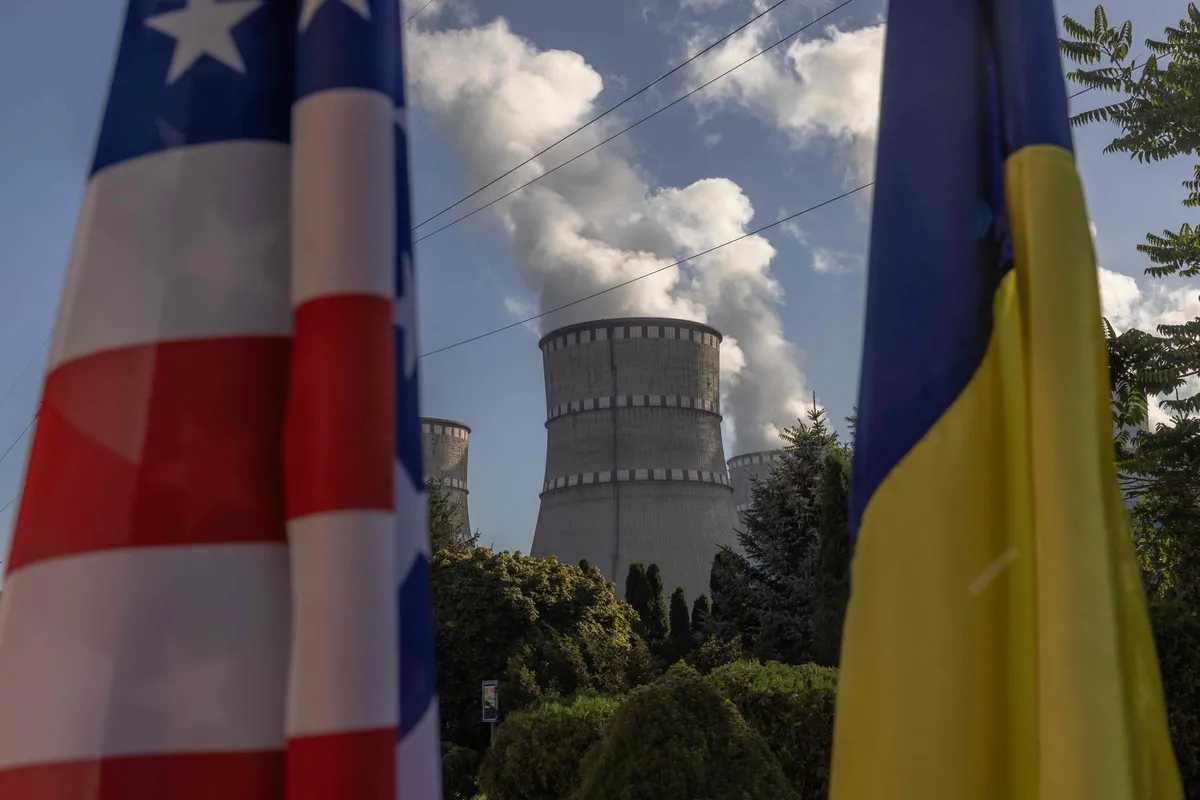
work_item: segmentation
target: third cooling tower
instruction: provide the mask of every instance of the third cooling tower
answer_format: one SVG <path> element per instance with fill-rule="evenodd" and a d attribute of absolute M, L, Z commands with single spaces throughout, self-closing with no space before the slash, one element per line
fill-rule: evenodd
<path fill-rule="evenodd" d="M 689 601 L 707 590 L 712 559 L 721 545 L 736 547 L 735 511 L 723 453 L 719 399 L 720 332 L 704 324 L 670 319 L 630 318 L 578 324 L 558 329 L 541 338 L 547 405 L 547 445 L 546 468 L 532 555 L 573 563 L 585 558 L 616 583 L 621 597 L 630 563 L 658 564 L 667 594 L 682 585 Z"/>
<path fill-rule="evenodd" d="M 752 503 L 753 498 L 752 491 L 754 478 L 765 478 L 777 460 L 782 459 L 782 450 L 771 450 L 735 456 L 728 461 L 729 474 L 734 493 L 734 501 L 739 520 L 743 520 Z"/>
<path fill-rule="evenodd" d="M 441 481 L 449 499 L 457 512 L 464 538 L 472 534 L 468 514 L 468 490 L 467 477 L 470 428 L 462 423 L 439 418 L 422 418 L 422 429 L 423 462 L 426 479 L 435 478 Z"/>

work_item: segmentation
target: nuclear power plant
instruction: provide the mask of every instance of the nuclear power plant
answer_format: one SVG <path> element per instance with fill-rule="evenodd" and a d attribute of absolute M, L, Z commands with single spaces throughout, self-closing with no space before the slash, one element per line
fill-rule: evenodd
<path fill-rule="evenodd" d="M 451 502 L 457 510 L 464 536 L 469 536 L 473 530 L 470 525 L 468 511 L 468 451 L 470 428 L 460 422 L 436 418 L 422 418 L 422 432 L 423 462 L 426 480 L 435 478 L 441 481 Z"/>
<path fill-rule="evenodd" d="M 733 498 L 739 522 L 744 522 L 745 513 L 749 510 L 753 500 L 753 479 L 766 477 L 775 462 L 782 458 L 782 451 L 778 450 L 751 453 L 735 456 L 728 461 L 729 476 L 733 490 Z"/>
<path fill-rule="evenodd" d="M 571 325 L 546 334 L 539 342 L 543 355 L 547 413 L 546 470 L 531 555 L 573 563 L 585 558 L 616 583 L 619 597 L 630 563 L 658 564 L 667 594 L 682 585 L 689 600 L 707 591 L 712 559 L 720 546 L 737 547 L 733 493 L 725 468 L 719 402 L 720 332 L 704 324 L 674 319 L 624 318 Z"/>

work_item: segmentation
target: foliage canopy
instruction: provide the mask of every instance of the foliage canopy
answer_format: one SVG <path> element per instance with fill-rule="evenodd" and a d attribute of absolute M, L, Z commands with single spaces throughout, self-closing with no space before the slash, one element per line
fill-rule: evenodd
<path fill-rule="evenodd" d="M 1200 317 L 1190 321 L 1159 325 L 1156 331 L 1130 330 L 1120 333 L 1106 327 L 1113 383 L 1114 418 L 1121 431 L 1116 440 L 1118 463 L 1128 491 L 1138 502 L 1132 518 L 1151 595 L 1173 598 L 1200 612 L 1200 372 Z M 1061 51 L 1078 66 L 1067 77 L 1087 88 L 1118 93 L 1120 99 L 1074 116 L 1073 124 L 1112 123 L 1120 130 L 1104 152 L 1124 153 L 1145 162 L 1196 156 L 1200 141 L 1200 10 L 1189 2 L 1184 20 L 1166 29 L 1161 39 L 1145 39 L 1145 59 L 1131 55 L 1135 38 L 1131 21 L 1112 26 L 1102 5 L 1096 7 L 1090 27 L 1068 16 L 1063 21 L 1067 37 L 1060 42 Z M 1137 249 L 1148 259 L 1147 273 L 1158 278 L 1200 276 L 1200 231 L 1185 223 L 1179 230 L 1148 233 Z M 1196 164 L 1191 179 L 1183 181 L 1185 207 L 1200 208 L 1200 164 Z M 1171 424 L 1147 429 L 1147 410 L 1152 398 L 1173 417 Z"/>
<path fill-rule="evenodd" d="M 613 598 L 613 587 L 596 569 L 585 571 L 557 561 L 478 549 L 463 552 L 439 550 L 433 559 L 433 596 L 440 710 L 443 724 L 443 739 L 482 751 L 488 735 L 480 720 L 479 687 L 482 680 L 499 679 L 502 718 L 525 707 L 543 695 L 570 695 L 585 689 L 618 696 L 646 678 L 650 659 L 646 645 L 633 631 L 635 616 L 628 605 Z"/>
<path fill-rule="evenodd" d="M 595 695 L 580 695 L 569 701 L 558 698 L 545 698 L 530 708 L 511 715 L 497 729 L 495 737 L 483 759 L 479 774 L 479 786 L 489 800 L 562 800 L 578 789 L 580 780 L 579 770 L 585 755 L 599 740 L 610 718 L 620 705 L 620 699 Z"/>
<path fill-rule="evenodd" d="M 725 549 L 715 558 L 709 585 L 713 594 L 712 629 L 723 638 L 739 635 L 746 650 L 761 659 L 797 664 L 812 661 L 819 649 L 828 663 L 836 663 L 849 554 L 846 490 L 849 466 L 847 451 L 827 426 L 823 410 L 810 411 L 808 420 L 784 432 L 785 448 L 769 473 L 754 480 L 751 505 L 738 536 L 744 555 Z"/>
<path fill-rule="evenodd" d="M 709 681 L 684 664 L 677 664 L 655 683 L 635 689 L 614 716 L 602 740 L 591 752 L 584 762 L 582 787 L 575 800 L 743 800 L 748 797 L 792 800 L 796 797 L 770 748 Z"/>
<path fill-rule="evenodd" d="M 738 661 L 715 669 L 710 677 L 721 693 L 735 705 L 747 723 L 763 737 L 781 763 L 782 768 L 801 800 L 823 800 L 828 796 L 837 678 L 836 669 L 809 664 L 796 666 L 771 662 L 763 663 Z"/>

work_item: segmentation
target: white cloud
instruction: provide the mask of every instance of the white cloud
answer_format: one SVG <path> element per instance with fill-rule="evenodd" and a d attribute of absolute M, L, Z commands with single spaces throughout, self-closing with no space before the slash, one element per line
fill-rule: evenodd
<path fill-rule="evenodd" d="M 813 267 L 814 271 L 818 273 L 827 273 L 841 270 L 833 253 L 823 248 L 818 248 L 812 249 Z"/>
<path fill-rule="evenodd" d="M 722 134 L 713 132 L 715 133 L 707 133 L 704 138 L 704 143 L 705 147 L 710 149 L 720 143 L 722 139 Z"/>
<path fill-rule="evenodd" d="M 771 52 L 752 60 L 696 95 L 694 101 L 702 111 L 728 104 L 740 106 L 773 124 L 790 138 L 794 146 L 803 147 L 824 141 L 839 145 L 848 157 L 848 167 L 856 181 L 872 176 L 878 120 L 885 24 L 878 24 L 847 32 L 830 25 L 820 38 L 792 42 L 782 54 Z M 752 26 L 703 58 L 692 83 L 697 86 L 744 61 L 773 42 L 774 33 L 766 26 Z M 707 43 L 697 36 L 688 41 L 689 52 L 695 53 Z"/>
<path fill-rule="evenodd" d="M 1100 267 L 1098 273 L 1103 314 L 1118 333 L 1134 328 L 1156 334 L 1158 326 L 1164 324 L 1180 324 L 1200 317 L 1200 291 L 1196 288 L 1170 288 L 1158 282 L 1143 286 L 1133 277 Z M 1153 401 L 1148 409 L 1151 425 L 1169 422 L 1169 414 Z M 1200 380 L 1191 385 L 1190 391 L 1200 391 Z"/>
<path fill-rule="evenodd" d="M 798 223 L 794 220 L 790 220 L 780 225 L 780 230 L 803 245 L 808 241 L 805 233 Z M 786 216 L 786 212 L 781 211 L 779 217 Z"/>
<path fill-rule="evenodd" d="M 1150 283 L 1144 288 L 1133 277 L 1102 268 L 1098 269 L 1103 313 L 1118 332 L 1134 328 L 1156 333 L 1158 324 L 1181 324 L 1200 316 L 1200 291 L 1195 288 L 1170 288 L 1159 283 Z"/>
<path fill-rule="evenodd" d="M 1090 219 L 1088 223 L 1089 230 L 1093 240 L 1097 237 L 1098 233 L 1098 229 L 1096 223 Z"/>
<path fill-rule="evenodd" d="M 727 4 L 732 0 L 681 0 L 680 7 L 697 13 L 702 13 L 714 10 Z"/>
<path fill-rule="evenodd" d="M 671 264 L 678 259 L 746 234 L 755 211 L 740 186 L 724 178 L 708 178 L 680 188 L 653 188 L 617 142 L 582 158 L 495 206 L 493 211 L 511 240 L 517 263 L 543 311 Z M 603 80 L 576 52 L 539 49 L 515 34 L 502 18 L 482 27 L 439 32 L 410 31 L 408 37 L 410 79 L 416 101 L 426 107 L 463 154 L 472 185 L 484 184 L 511 165 L 522 162 L 593 116 Z M 784 293 L 769 268 L 776 251 L 763 236 L 751 236 L 723 249 L 544 318 L 543 329 L 605 316 L 652 315 L 704 320 L 724 332 L 722 402 L 738 429 L 738 449 L 751 450 L 778 446 L 777 431 L 802 415 L 807 392 L 796 346 L 785 338 L 777 307 Z M 620 121 L 607 118 L 494 187 L 480 200 L 498 196 L 606 137 Z"/>

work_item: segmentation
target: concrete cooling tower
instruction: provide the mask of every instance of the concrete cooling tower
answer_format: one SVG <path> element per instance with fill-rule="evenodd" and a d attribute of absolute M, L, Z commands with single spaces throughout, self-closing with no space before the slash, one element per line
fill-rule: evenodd
<path fill-rule="evenodd" d="M 728 466 L 735 507 L 740 523 L 752 502 L 752 482 L 755 477 L 765 477 L 776 461 L 782 458 L 782 450 L 771 450 L 735 456 L 728 461 Z"/>
<path fill-rule="evenodd" d="M 468 514 L 468 449 L 470 428 L 462 423 L 449 420 L 433 418 L 422 418 L 423 463 L 426 479 L 433 477 L 441 479 L 451 501 L 458 509 L 464 535 L 470 535 L 471 531 Z"/>
<path fill-rule="evenodd" d="M 617 584 L 617 596 L 621 596 L 630 563 L 658 564 L 666 594 L 682 585 L 689 601 L 707 590 L 712 560 L 720 545 L 737 546 L 732 491 L 725 471 L 719 402 L 720 333 L 705 324 L 670 319 L 628 318 L 578 324 L 558 329 L 541 338 L 547 405 L 547 452 L 544 484 L 531 554 L 575 564 L 584 557 Z"/>

